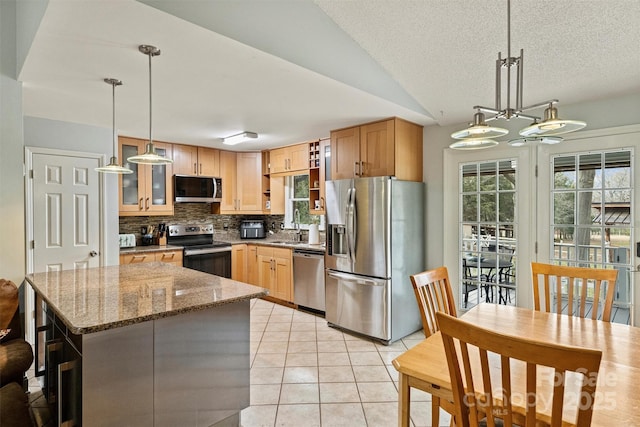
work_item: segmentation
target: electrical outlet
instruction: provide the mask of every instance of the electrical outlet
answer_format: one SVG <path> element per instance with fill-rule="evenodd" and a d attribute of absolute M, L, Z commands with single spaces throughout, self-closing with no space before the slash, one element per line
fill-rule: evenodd
<path fill-rule="evenodd" d="M 229 226 L 229 224 L 225 222 L 224 224 L 223 222 L 223 228 L 224 230 L 228 230 Z"/>
<path fill-rule="evenodd" d="M 285 226 L 284 228 L 284 223 L 280 223 L 280 229 L 283 230 L 284 230 Z"/>
<path fill-rule="evenodd" d="M 276 229 L 276 224 L 277 223 L 273 222 L 271 224 L 271 229 L 274 230 Z"/>

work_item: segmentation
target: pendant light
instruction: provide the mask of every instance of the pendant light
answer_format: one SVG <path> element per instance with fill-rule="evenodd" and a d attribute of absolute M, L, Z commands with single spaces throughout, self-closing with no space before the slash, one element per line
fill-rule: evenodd
<path fill-rule="evenodd" d="M 507 58 L 502 58 L 502 53 L 499 53 L 496 63 L 496 76 L 495 107 L 474 106 L 476 113 L 471 127 L 452 133 L 452 138 L 461 140 L 451 144 L 449 148 L 460 149 L 470 149 L 491 147 L 499 144 L 478 144 L 478 138 L 495 138 L 509 133 L 506 129 L 486 126 L 484 113 L 493 114 L 486 120 L 520 118 L 534 121 L 531 125 L 521 130 L 519 134 L 524 137 L 510 142 L 510 146 L 520 146 L 529 142 L 552 143 L 560 142 L 562 138 L 541 140 L 537 137 L 557 135 L 576 131 L 585 127 L 586 123 L 582 121 L 559 119 L 555 105 L 559 101 L 555 99 L 523 107 L 523 49 L 520 50 L 520 57 L 511 57 L 510 20 L 510 0 L 507 0 Z M 506 108 L 501 108 L 502 96 L 501 89 L 502 73 L 502 68 L 506 68 Z M 516 67 L 515 107 L 511 105 L 511 67 Z M 539 117 L 523 113 L 526 111 L 542 108 L 547 107 L 544 111 L 544 118 L 541 122 Z"/>
<path fill-rule="evenodd" d="M 113 131 L 112 135 L 113 141 L 113 154 L 108 165 L 96 168 L 95 170 L 102 173 L 130 174 L 134 171 L 120 165 L 119 164 L 116 156 L 117 148 L 117 133 L 116 126 L 115 103 L 115 90 L 116 86 L 122 85 L 122 81 L 111 78 L 105 78 L 104 82 L 112 86 L 112 117 Z"/>
<path fill-rule="evenodd" d="M 139 51 L 149 57 L 149 141 L 146 145 L 145 153 L 130 157 L 126 160 L 133 163 L 156 165 L 164 165 L 173 163 L 173 160 L 166 157 L 162 156 L 157 153 L 153 144 L 152 133 L 152 75 L 151 60 L 153 56 L 159 56 L 161 52 L 157 47 L 148 45 L 139 45 Z"/>

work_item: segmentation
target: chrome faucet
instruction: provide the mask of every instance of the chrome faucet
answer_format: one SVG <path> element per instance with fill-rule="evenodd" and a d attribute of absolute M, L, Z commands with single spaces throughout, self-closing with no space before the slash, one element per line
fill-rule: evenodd
<path fill-rule="evenodd" d="M 294 229 L 296 230 L 295 234 L 294 239 L 296 242 L 300 242 L 301 240 L 300 218 L 300 213 L 299 209 L 296 208 L 294 211 L 294 219 L 293 217 Z"/>

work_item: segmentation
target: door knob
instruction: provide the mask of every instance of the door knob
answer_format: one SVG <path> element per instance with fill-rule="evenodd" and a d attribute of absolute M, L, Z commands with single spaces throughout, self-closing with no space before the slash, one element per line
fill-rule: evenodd
<path fill-rule="evenodd" d="M 96 251 L 92 251 L 89 253 L 90 257 L 94 257 L 97 256 L 97 252 Z"/>

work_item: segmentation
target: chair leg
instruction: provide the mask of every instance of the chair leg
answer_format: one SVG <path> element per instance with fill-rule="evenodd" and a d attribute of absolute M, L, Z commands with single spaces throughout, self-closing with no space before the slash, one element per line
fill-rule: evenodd
<path fill-rule="evenodd" d="M 435 396 L 432 396 L 432 427 L 437 427 L 439 426 L 440 402 L 440 398 Z"/>

